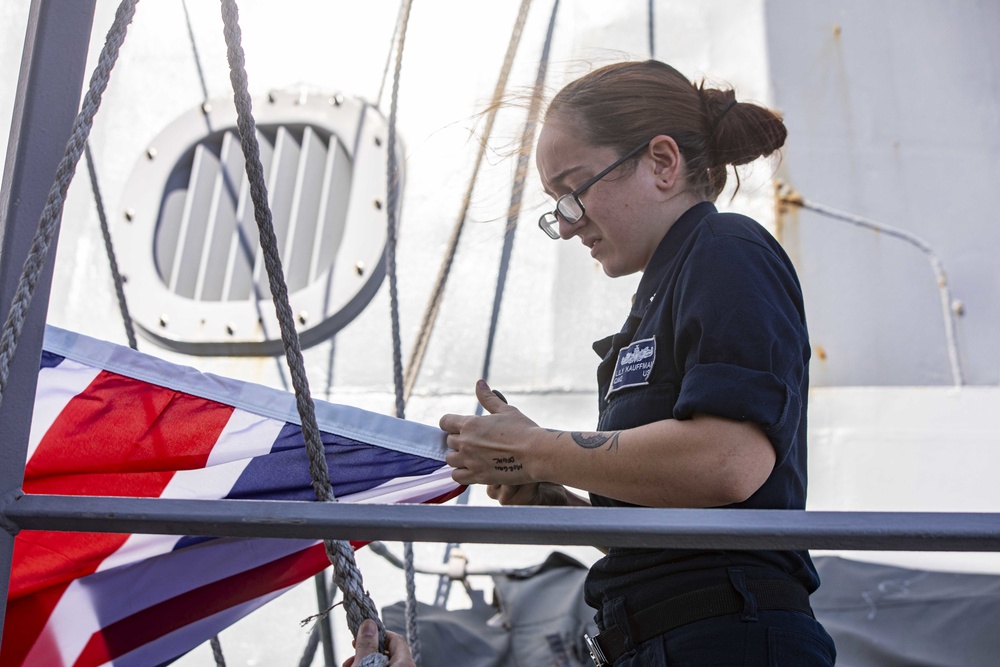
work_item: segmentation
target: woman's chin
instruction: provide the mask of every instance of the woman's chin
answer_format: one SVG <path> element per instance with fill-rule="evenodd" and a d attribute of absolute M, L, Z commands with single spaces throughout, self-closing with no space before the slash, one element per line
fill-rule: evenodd
<path fill-rule="evenodd" d="M 623 277 L 643 270 L 641 268 L 635 268 L 604 259 L 597 258 L 604 272 L 608 277 L 613 278 Z"/>
<path fill-rule="evenodd" d="M 598 260 L 604 272 L 607 276 L 611 278 L 616 278 L 626 274 L 620 270 L 622 269 L 614 264 Z"/>

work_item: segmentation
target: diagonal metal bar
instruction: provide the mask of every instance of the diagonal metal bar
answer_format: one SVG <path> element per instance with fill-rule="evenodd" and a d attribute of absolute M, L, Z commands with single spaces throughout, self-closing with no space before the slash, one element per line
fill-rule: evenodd
<path fill-rule="evenodd" d="M 830 549 L 928 551 L 1000 551 L 1000 513 L 870 512 L 819 512 L 792 510 L 750 510 L 551 507 L 466 507 L 434 505 L 379 505 L 280 501 L 206 500 L 27 495 L 7 502 L 6 516 L 22 529 L 216 536 L 408 541 L 576 545 L 613 545 L 625 547 L 664 547 L 702 549 Z"/>

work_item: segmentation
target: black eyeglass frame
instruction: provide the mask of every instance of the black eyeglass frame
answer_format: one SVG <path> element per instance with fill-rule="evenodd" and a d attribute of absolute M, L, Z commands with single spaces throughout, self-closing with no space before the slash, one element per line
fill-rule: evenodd
<path fill-rule="evenodd" d="M 574 191 L 558 198 L 555 209 L 540 216 L 538 223 L 539 228 L 551 239 L 556 240 L 560 238 L 558 230 L 558 216 L 562 216 L 568 224 L 575 225 L 584 217 L 586 210 L 579 196 L 596 183 L 605 177 L 626 161 L 645 149 L 653 139 L 650 139 L 637 146 L 617 160 L 611 165 L 594 176 Z M 572 211 L 566 212 L 564 202 L 569 200 L 573 201 L 580 211 L 579 215 L 575 215 Z"/>

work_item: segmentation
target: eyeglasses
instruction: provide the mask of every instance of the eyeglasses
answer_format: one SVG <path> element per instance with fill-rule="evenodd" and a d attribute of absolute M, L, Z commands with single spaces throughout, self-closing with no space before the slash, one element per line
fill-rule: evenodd
<path fill-rule="evenodd" d="M 585 208 L 579 197 L 585 191 L 610 173 L 627 160 L 646 148 L 651 140 L 647 140 L 623 156 L 572 192 L 557 198 L 555 210 L 544 214 L 539 219 L 539 227 L 546 235 L 555 240 L 559 239 L 558 220 L 560 216 L 571 226 L 577 223 L 585 216 Z"/>

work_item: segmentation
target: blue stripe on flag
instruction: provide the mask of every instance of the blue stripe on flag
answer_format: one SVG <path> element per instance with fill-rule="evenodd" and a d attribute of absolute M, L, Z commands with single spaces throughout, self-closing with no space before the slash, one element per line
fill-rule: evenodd
<path fill-rule="evenodd" d="M 323 431 L 321 437 L 325 451 L 335 496 L 340 497 L 374 488 L 395 478 L 428 474 L 440 468 L 442 462 L 363 443 Z M 247 466 L 226 497 L 232 499 L 297 500 L 309 501 L 316 499 L 310 479 L 308 458 L 300 425 L 287 422 L 277 437 L 269 454 L 254 458 Z"/>
<path fill-rule="evenodd" d="M 43 350 L 41 355 L 40 364 L 40 369 L 45 368 L 53 368 L 59 365 L 65 358 L 65 357 Z"/>

